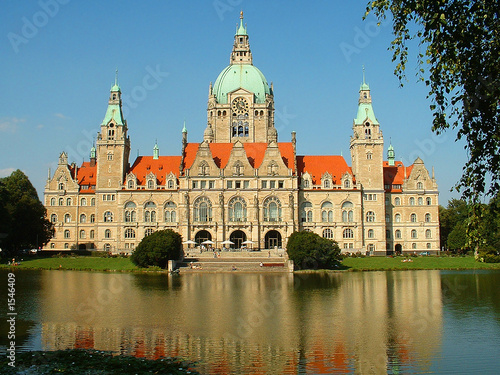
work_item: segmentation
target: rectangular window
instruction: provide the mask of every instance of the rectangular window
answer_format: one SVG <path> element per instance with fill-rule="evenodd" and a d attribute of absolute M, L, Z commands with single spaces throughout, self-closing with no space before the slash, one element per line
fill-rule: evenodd
<path fill-rule="evenodd" d="M 261 185 L 262 189 L 266 189 L 267 187 L 267 181 L 265 180 L 264 179 L 261 183 Z"/>
<path fill-rule="evenodd" d="M 247 189 L 249 188 L 249 181 L 244 181 L 244 188 Z"/>
<path fill-rule="evenodd" d="M 206 181 L 200 181 L 200 187 L 201 189 L 205 189 L 206 187 Z"/>
<path fill-rule="evenodd" d="M 232 181 L 227 181 L 227 187 L 228 189 L 232 189 Z"/>
<path fill-rule="evenodd" d="M 198 187 L 198 182 L 196 181 L 192 181 L 192 187 L 193 189 L 197 189 Z"/>
<path fill-rule="evenodd" d="M 241 187 L 241 181 L 235 181 L 235 187 L 236 189 L 240 189 Z"/>
<path fill-rule="evenodd" d="M 278 182 L 278 188 L 283 189 L 284 187 L 284 182 L 285 181 L 281 180 L 279 181 Z"/>
<path fill-rule="evenodd" d="M 214 187 L 214 181 L 209 181 L 209 189 L 213 189 Z"/>
<path fill-rule="evenodd" d="M 270 187 L 271 189 L 275 189 L 276 185 L 276 181 L 272 180 L 270 182 Z"/>

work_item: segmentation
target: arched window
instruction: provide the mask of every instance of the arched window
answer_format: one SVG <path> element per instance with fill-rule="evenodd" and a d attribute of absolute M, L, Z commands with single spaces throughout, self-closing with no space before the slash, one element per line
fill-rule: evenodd
<path fill-rule="evenodd" d="M 427 243 L 426 246 L 427 249 L 431 249 L 431 243 Z"/>
<path fill-rule="evenodd" d="M 148 201 L 144 206 L 144 222 L 156 222 L 156 205 L 154 202 Z"/>
<path fill-rule="evenodd" d="M 417 189 L 422 190 L 423 188 L 423 183 L 422 182 L 418 182 L 417 185 Z"/>
<path fill-rule="evenodd" d="M 136 237 L 135 230 L 131 228 L 127 228 L 125 231 L 125 235 L 124 233 L 125 239 L 131 239 Z"/>
<path fill-rule="evenodd" d="M 301 206 L 301 221 L 304 222 L 312 222 L 313 220 L 313 214 L 312 209 L 313 207 L 311 202 L 303 202 Z"/>
<path fill-rule="evenodd" d="M 413 197 L 412 196 L 409 200 L 409 204 L 412 206 L 416 205 L 415 204 L 415 198 Z"/>
<path fill-rule="evenodd" d="M 136 214 L 136 204 L 133 202 L 127 202 L 124 207 L 124 214 L 125 222 L 135 222 L 137 221 Z"/>
<path fill-rule="evenodd" d="M 56 204 L 56 199 L 55 198 L 51 198 L 50 202 L 51 206 L 55 206 Z"/>
<path fill-rule="evenodd" d="M 417 222 L 417 215 L 414 213 L 412 213 L 410 217 L 410 221 L 413 223 Z"/>
<path fill-rule="evenodd" d="M 427 205 L 431 205 L 432 201 L 430 197 L 427 197 L 426 199 L 426 203 Z"/>
<path fill-rule="evenodd" d="M 64 217 L 64 222 L 66 223 L 70 223 L 71 221 L 71 215 L 69 214 L 65 214 Z"/>
<path fill-rule="evenodd" d="M 323 187 L 326 189 L 329 189 L 331 186 L 330 181 L 329 179 L 325 179 L 323 183 Z"/>
<path fill-rule="evenodd" d="M 86 198 L 81 198 L 81 206 L 87 206 L 87 202 Z"/>
<path fill-rule="evenodd" d="M 51 221 L 52 223 L 56 223 L 57 221 L 57 216 L 56 214 L 52 214 L 51 217 Z"/>
<path fill-rule="evenodd" d="M 94 230 L 91 230 L 89 235 L 90 239 L 93 239 L 95 235 L 95 234 Z"/>
<path fill-rule="evenodd" d="M 71 206 L 72 202 L 71 198 L 67 198 L 66 203 L 67 206 Z"/>
<path fill-rule="evenodd" d="M 95 214 L 91 214 L 90 217 L 90 223 L 94 223 L 95 221 Z"/>
<path fill-rule="evenodd" d="M 104 214 L 104 222 L 113 222 L 113 213 L 110 211 L 106 211 Z"/>
<path fill-rule="evenodd" d="M 372 211 L 368 211 L 366 214 L 366 222 L 375 222 L 375 213 Z"/>
<path fill-rule="evenodd" d="M 416 243 L 412 243 L 412 249 L 415 250 L 417 249 L 417 244 Z"/>
<path fill-rule="evenodd" d="M 345 181 L 344 179 L 344 188 L 348 189 L 349 187 L 350 189 L 350 182 L 347 178 Z"/>
<path fill-rule="evenodd" d="M 427 229 L 425 233 L 425 237 L 428 239 L 432 238 L 432 233 L 430 229 Z"/>
<path fill-rule="evenodd" d="M 424 198 L 420 197 L 418 199 L 418 205 L 423 205 L 423 199 Z"/>
<path fill-rule="evenodd" d="M 243 221 L 247 221 L 247 207 L 246 203 L 244 199 L 240 197 L 234 197 L 228 202 L 229 214 L 229 221 L 239 222 Z"/>
<path fill-rule="evenodd" d="M 333 222 L 333 204 L 329 201 L 327 201 L 323 203 L 321 207 L 322 217 L 322 221 L 325 222 Z"/>
<path fill-rule="evenodd" d="M 204 197 L 200 197 L 195 200 L 193 204 L 194 208 L 194 222 L 212 222 L 212 205 L 210 199 Z"/>
<path fill-rule="evenodd" d="M 80 217 L 79 222 L 82 223 L 86 223 L 86 216 L 85 214 L 81 214 Z"/>
<path fill-rule="evenodd" d="M 367 249 L 369 252 L 374 252 L 375 250 L 375 245 L 373 244 L 368 244 Z"/>
<path fill-rule="evenodd" d="M 65 239 L 69 239 L 70 237 L 70 232 L 69 230 L 65 230 L 64 233 L 64 237 Z"/>
<path fill-rule="evenodd" d="M 104 238 L 105 237 L 107 239 L 111 238 L 111 231 L 110 229 L 106 229 L 105 232 Z"/>
<path fill-rule="evenodd" d="M 167 181 L 167 188 L 170 189 L 174 189 L 174 180 L 171 179 Z"/>
<path fill-rule="evenodd" d="M 85 230 L 81 229 L 83 230 L 80 230 L 80 234 L 79 235 L 80 239 L 84 239 L 86 238 L 86 234 Z"/>
<path fill-rule="evenodd" d="M 91 201 L 91 206 L 95 206 L 95 198 L 92 198 Z"/>
<path fill-rule="evenodd" d="M 390 239 L 391 238 L 391 234 L 390 230 L 386 230 L 386 239 Z"/>
<path fill-rule="evenodd" d="M 65 188 L 65 186 L 63 182 L 59 182 L 58 185 L 58 190 L 64 190 Z"/>
<path fill-rule="evenodd" d="M 152 228 L 147 228 L 145 231 L 145 237 L 146 237 L 154 233 L 154 229 Z"/>
<path fill-rule="evenodd" d="M 154 189 L 154 181 L 151 179 L 147 181 L 147 188 L 150 189 Z"/>
<path fill-rule="evenodd" d="M 173 202 L 170 201 L 165 204 L 165 222 L 176 222 L 176 204 Z"/>
<path fill-rule="evenodd" d="M 268 197 L 263 203 L 264 217 L 264 221 L 276 222 L 280 222 L 282 219 L 282 213 L 281 204 L 278 198 L 274 197 Z"/>
<path fill-rule="evenodd" d="M 385 214 L 385 219 L 386 223 L 390 223 L 390 215 L 389 214 Z"/>
<path fill-rule="evenodd" d="M 370 238 L 374 238 L 374 231 L 373 229 L 369 229 L 368 232 L 367 237 Z"/>
<path fill-rule="evenodd" d="M 305 188 L 309 188 L 310 186 L 310 181 L 307 179 L 303 179 L 302 184 L 303 182 L 303 187 Z"/>
<path fill-rule="evenodd" d="M 135 185 L 134 181 L 131 179 L 129 180 L 128 180 L 127 184 L 127 188 L 130 189 L 134 189 Z"/>
<path fill-rule="evenodd" d="M 333 233 L 332 229 L 328 228 L 327 228 L 325 229 L 324 229 L 322 234 L 323 238 L 332 239 L 333 239 Z"/>
<path fill-rule="evenodd" d="M 369 151 L 366 155 L 367 160 L 371 160 L 372 158 L 372 153 L 370 152 Z M 368 133 L 368 134 L 370 133 L 370 129 L 366 129 L 366 130 Z"/>
<path fill-rule="evenodd" d="M 431 221 L 431 217 L 430 213 L 426 213 L 425 216 L 425 222 L 430 223 Z"/>
<path fill-rule="evenodd" d="M 399 223 L 400 221 L 401 223 L 401 216 L 398 212 L 395 216 L 395 222 Z"/>
<path fill-rule="evenodd" d="M 397 207 L 398 206 L 401 204 L 401 199 L 398 197 L 396 197 L 394 201 L 394 203 Z"/>
<path fill-rule="evenodd" d="M 64 204 L 64 199 L 63 198 L 59 198 L 58 203 L 59 206 L 63 206 Z"/>
<path fill-rule="evenodd" d="M 397 239 L 401 239 L 401 232 L 399 229 L 395 231 L 395 238 Z"/>
<path fill-rule="evenodd" d="M 411 231 L 411 237 L 412 239 L 416 239 L 417 237 L 417 232 L 415 229 Z"/>
<path fill-rule="evenodd" d="M 347 201 L 342 204 L 342 221 L 345 222 L 353 222 L 353 212 L 352 207 L 353 209 L 353 203 L 349 201 Z"/>
<path fill-rule="evenodd" d="M 353 232 L 353 230 L 349 228 L 345 229 L 344 228 L 343 234 L 343 238 L 346 239 L 352 239 L 354 237 Z"/>

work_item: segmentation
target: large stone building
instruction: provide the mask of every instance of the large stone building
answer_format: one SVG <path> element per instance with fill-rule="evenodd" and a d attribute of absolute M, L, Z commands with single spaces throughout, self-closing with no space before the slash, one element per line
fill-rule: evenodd
<path fill-rule="evenodd" d="M 180 233 L 184 241 L 191 240 L 199 244 L 209 239 L 220 249 L 227 240 L 234 242 L 233 248 L 245 245 L 254 249 L 284 248 L 291 232 L 306 230 L 337 241 L 344 251 L 368 251 L 372 253 L 427 251 L 439 251 L 438 190 L 434 175 L 430 175 L 420 157 L 409 167 L 396 160 L 392 145 L 388 146 L 386 162 L 382 131 L 373 110 L 370 86 L 363 82 L 360 88 L 357 113 L 353 122 L 350 146 L 352 166 L 348 165 L 342 156 L 329 155 L 323 156 L 297 155 L 295 131 L 291 135 L 291 142 L 278 142 L 278 134 L 274 124 L 274 92 L 261 71 L 254 66 L 247 32 L 242 15 L 235 36 L 229 64 L 219 75 L 214 84 L 210 84 L 207 111 L 207 126 L 201 143 L 189 143 L 186 127 L 182 130 L 182 151 L 180 156 L 160 156 L 158 145 L 154 147 L 152 156 L 139 156 L 129 165 L 130 142 L 127 123 L 122 114 L 121 90 L 116 81 L 111 89 L 107 110 L 95 145 L 90 152 L 90 161 L 78 166 L 68 163 L 67 153 L 60 154 L 58 167 L 53 175 L 49 174 L 45 190 L 45 205 L 55 228 L 55 235 L 45 248 L 55 250 L 82 248 L 121 252 L 131 252 L 142 238 L 155 231 L 170 228 Z"/>

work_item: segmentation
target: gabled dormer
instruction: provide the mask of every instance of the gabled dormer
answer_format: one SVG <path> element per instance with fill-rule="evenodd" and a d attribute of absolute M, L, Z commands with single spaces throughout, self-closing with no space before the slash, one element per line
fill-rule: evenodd
<path fill-rule="evenodd" d="M 261 176 L 287 176 L 292 174 L 292 169 L 287 168 L 283 160 L 283 157 L 276 142 L 271 142 L 267 147 L 261 164 L 259 168 L 258 174 Z"/>
<path fill-rule="evenodd" d="M 224 171 L 225 176 L 229 177 L 232 176 L 254 176 L 254 169 L 251 165 L 243 145 L 238 139 L 234 144 L 230 155 Z"/>
<path fill-rule="evenodd" d="M 220 174 L 220 170 L 214 162 L 212 153 L 208 142 L 204 141 L 198 147 L 197 153 L 195 158 L 192 164 L 186 172 L 189 176 L 193 177 L 200 176 L 217 176 Z"/>
<path fill-rule="evenodd" d="M 332 189 L 333 187 L 333 182 L 332 175 L 328 172 L 326 172 L 322 175 L 321 180 L 321 188 L 324 189 Z"/>
<path fill-rule="evenodd" d="M 157 177 L 153 172 L 149 172 L 146 176 L 146 189 L 151 190 L 156 190 L 157 186 Z"/>
<path fill-rule="evenodd" d="M 170 172 L 166 177 L 165 181 L 166 187 L 166 189 L 170 190 L 174 190 L 177 189 L 178 184 L 177 182 L 177 178 L 173 172 Z"/>
<path fill-rule="evenodd" d="M 126 189 L 133 190 L 137 189 L 137 178 L 135 174 L 133 173 L 128 173 L 126 177 Z"/>

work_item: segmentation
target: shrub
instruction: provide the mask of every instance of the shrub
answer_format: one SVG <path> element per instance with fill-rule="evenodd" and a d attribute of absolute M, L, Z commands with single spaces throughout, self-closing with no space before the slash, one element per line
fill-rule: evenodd
<path fill-rule="evenodd" d="M 165 268 L 169 260 L 176 260 L 180 257 L 182 245 L 182 236 L 170 229 L 167 230 L 157 231 L 150 235 L 143 238 L 131 256 L 131 261 L 136 265 L 140 267 L 145 267 L 156 266 L 161 268 Z"/>
<path fill-rule="evenodd" d="M 332 269 L 336 267 L 341 257 L 340 254 L 340 249 L 335 241 L 323 238 L 315 233 L 304 231 L 302 232 L 293 232 L 289 239 L 287 246 L 287 252 L 290 259 L 294 261 L 295 267 L 299 269 L 312 269 L 323 268 Z"/>

